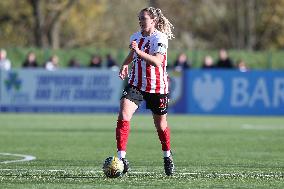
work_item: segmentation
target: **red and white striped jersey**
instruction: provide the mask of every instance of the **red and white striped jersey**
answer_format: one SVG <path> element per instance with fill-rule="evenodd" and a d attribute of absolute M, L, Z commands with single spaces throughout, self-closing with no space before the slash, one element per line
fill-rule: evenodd
<path fill-rule="evenodd" d="M 158 53 L 162 54 L 164 57 L 162 64 L 160 66 L 156 67 L 149 64 L 144 60 L 138 57 L 138 55 L 134 52 L 133 58 L 132 69 L 130 73 L 128 83 L 134 86 L 143 91 L 150 93 L 167 94 L 168 92 L 168 77 L 166 69 L 167 63 L 167 55 L 168 39 L 166 35 L 160 31 L 156 30 L 152 35 L 146 37 L 142 36 L 141 32 L 137 32 L 133 34 L 130 38 L 130 44 L 132 41 L 136 41 L 139 49 L 151 55 Z"/>

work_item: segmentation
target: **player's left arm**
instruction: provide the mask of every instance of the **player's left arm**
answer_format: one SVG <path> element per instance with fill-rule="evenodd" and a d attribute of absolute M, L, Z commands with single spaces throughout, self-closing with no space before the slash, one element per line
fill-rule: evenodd
<path fill-rule="evenodd" d="M 163 55 L 159 53 L 154 53 L 156 54 L 151 55 L 139 49 L 137 44 L 136 41 L 132 41 L 131 46 L 132 48 L 140 58 L 144 59 L 148 64 L 158 67 L 159 66 L 163 63 L 164 59 L 164 56 Z"/>
<path fill-rule="evenodd" d="M 151 44 L 150 50 L 151 49 L 149 54 L 147 53 L 146 53 L 138 48 L 138 45 L 136 41 L 132 41 L 131 43 L 131 47 L 133 51 L 134 50 L 139 57 L 145 60 L 145 62 L 151 65 L 156 66 L 160 66 L 164 62 L 165 56 L 167 52 L 168 42 L 167 35 L 156 35 Z"/>

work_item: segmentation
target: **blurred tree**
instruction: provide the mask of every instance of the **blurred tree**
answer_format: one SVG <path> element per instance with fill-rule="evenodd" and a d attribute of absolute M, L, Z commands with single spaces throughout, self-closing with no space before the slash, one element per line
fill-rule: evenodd
<path fill-rule="evenodd" d="M 42 36 L 38 39 L 44 42 L 42 46 L 50 46 L 54 48 L 63 47 L 71 47 L 92 45 L 101 46 L 110 46 L 115 47 L 122 46 L 126 47 L 125 43 L 129 41 L 125 40 L 121 40 L 121 38 L 128 39 L 132 30 L 134 32 L 135 30 L 129 28 L 135 28 L 134 23 L 138 21 L 121 10 L 126 10 L 133 15 L 137 15 L 136 11 L 140 9 L 142 3 L 138 1 L 131 2 L 131 8 L 128 0 L 120 0 L 120 3 L 109 0 L 86 0 L 82 1 L 66 0 L 55 0 L 38 3 L 38 0 L 29 0 L 35 4 L 33 5 L 43 6 L 42 10 L 44 19 L 43 24 L 40 21 L 42 16 L 35 16 L 35 25 L 38 31 L 34 34 L 41 33 L 35 36 Z M 130 33 L 125 32 L 130 30 Z"/>
<path fill-rule="evenodd" d="M 154 7 L 158 8 L 159 6 L 158 1 L 156 0 L 149 0 L 149 5 L 150 7 Z"/>
<path fill-rule="evenodd" d="M 33 10 L 34 24 L 34 33 L 36 45 L 39 47 L 46 47 L 59 48 L 60 38 L 59 39 L 62 23 L 62 22 L 68 18 L 68 14 L 70 10 L 77 2 L 76 0 L 51 0 L 47 1 L 37 0 L 28 0 Z"/>
<path fill-rule="evenodd" d="M 175 46 L 181 48 L 223 48 L 246 49 L 251 50 L 264 49 L 268 47 L 280 48 L 284 47 L 284 26 L 284 0 L 248 0 L 233 0 L 229 1 L 225 0 L 179 0 L 173 1 L 157 0 L 162 9 L 168 14 L 176 29 L 176 35 L 177 37 Z"/>
<path fill-rule="evenodd" d="M 258 12 L 257 18 L 258 24 L 256 29 L 257 35 L 256 49 L 271 48 L 284 48 L 284 21 L 283 23 L 284 17 L 284 0 L 272 0 L 268 1 L 262 0 L 257 0 L 260 1 L 257 5 L 257 14 Z"/>
<path fill-rule="evenodd" d="M 189 48 L 194 49 L 228 48 L 254 50 L 270 48 L 284 48 L 284 0 L 212 0 L 140 0 L 132 0 L 130 4 L 128 0 L 84 0 L 80 1 L 76 0 L 27 0 L 23 1 L 13 0 L 7 1 L 0 1 L 0 42 L 2 46 L 27 46 L 50 47 L 56 48 L 61 47 L 76 47 L 92 45 L 116 48 L 127 47 L 129 36 L 139 29 L 138 21 L 136 16 L 141 9 L 147 6 L 153 6 L 161 8 L 166 17 L 170 20 L 175 27 L 174 31 L 176 39 L 171 41 L 171 47 L 180 50 Z"/>
<path fill-rule="evenodd" d="M 123 0 L 115 1 L 109 0 L 106 5 L 105 13 L 100 17 L 100 20 L 96 24 L 98 29 L 96 38 L 94 39 L 94 43 L 95 43 L 108 47 L 123 49 L 128 48 L 130 35 L 139 30 L 140 29 L 138 19 L 138 14 L 140 10 L 148 6 L 148 2 L 146 1 L 134 0 L 130 2 L 129 0 Z"/>
<path fill-rule="evenodd" d="M 10 45 L 12 44 L 17 45 L 22 45 L 24 46 L 29 45 L 32 38 L 27 31 L 32 27 L 32 20 L 30 16 L 32 11 L 25 1 L 19 1 L 11 0 L 9 1 L 0 1 L 0 43 L 2 47 L 12 46 Z"/>
<path fill-rule="evenodd" d="M 102 0 L 101 1 L 97 0 L 85 0 L 83 1 L 78 1 L 76 5 L 71 9 L 68 18 L 62 23 L 61 40 L 62 40 L 60 46 L 63 47 L 70 47 L 85 46 L 89 45 L 103 43 L 100 41 L 104 41 L 105 37 L 105 33 L 101 30 L 107 22 L 104 18 L 106 12 L 107 6 L 107 2 Z"/>

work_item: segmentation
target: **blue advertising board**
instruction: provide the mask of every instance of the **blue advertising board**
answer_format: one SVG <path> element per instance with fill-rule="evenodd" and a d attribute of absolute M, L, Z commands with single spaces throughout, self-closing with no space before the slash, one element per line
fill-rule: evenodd
<path fill-rule="evenodd" d="M 87 70 L 83 69 L 77 70 L 68 70 L 48 71 L 40 69 L 33 70 L 27 69 L 22 70 L 2 71 L 0 76 L 1 80 L 1 85 L 0 96 L 1 94 L 0 105 L 1 111 L 48 112 L 117 112 L 119 108 L 119 100 L 122 89 L 122 82 L 118 77 L 118 71 L 114 71 L 105 69 L 99 70 Z"/>
<path fill-rule="evenodd" d="M 184 87 L 187 98 L 186 102 L 187 104 L 187 113 L 204 114 L 220 114 L 243 115 L 284 115 L 284 71 L 255 71 L 241 72 L 234 70 L 192 70 L 185 73 L 185 85 Z"/>
<path fill-rule="evenodd" d="M 23 70 L 0 71 L 0 111 L 5 112 L 101 112 L 105 113 L 112 112 L 118 112 L 121 94 L 124 87 L 124 82 L 118 78 L 118 71 L 114 71 L 105 69 L 95 70 L 88 69 L 48 71 L 41 69 L 32 70 L 27 69 Z M 170 80 L 169 85 L 170 90 L 169 113 L 175 113 L 225 115 L 284 115 L 284 71 L 256 71 L 240 72 L 236 70 L 189 70 L 184 72 L 169 72 Z M 138 112 L 151 112 L 145 109 L 145 103 L 138 110 Z"/>

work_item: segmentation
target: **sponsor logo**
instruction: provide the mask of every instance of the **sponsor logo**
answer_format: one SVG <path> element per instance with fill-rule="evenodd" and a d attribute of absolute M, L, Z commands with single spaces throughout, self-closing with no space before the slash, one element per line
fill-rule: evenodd
<path fill-rule="evenodd" d="M 222 98 L 223 97 L 224 89 L 223 83 L 221 79 L 219 78 L 214 78 L 209 74 L 205 74 L 201 77 L 199 77 L 193 81 L 193 96 L 200 108 L 204 111 L 208 112 L 214 109 L 218 104 Z"/>
<path fill-rule="evenodd" d="M 14 91 L 12 90 L 16 91 L 18 91 L 21 89 L 22 81 L 19 79 L 18 75 L 19 74 L 15 72 L 12 72 L 8 73 L 8 78 L 4 80 L 5 85 L 7 92 Z"/>

